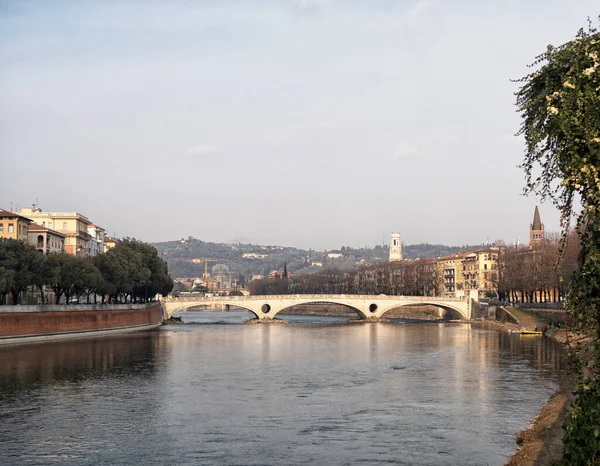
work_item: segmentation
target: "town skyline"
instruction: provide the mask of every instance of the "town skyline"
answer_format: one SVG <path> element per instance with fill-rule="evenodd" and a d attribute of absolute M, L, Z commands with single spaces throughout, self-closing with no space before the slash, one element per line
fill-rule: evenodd
<path fill-rule="evenodd" d="M 283 2 L 208 2 L 142 5 L 132 2 L 76 4 L 60 1 L 43 4 L 6 3 L 0 22 L 0 128 L 0 157 L 6 162 L 20 161 L 0 189 L 3 208 L 30 206 L 37 197 L 43 210 L 70 210 L 88 215 L 113 234 L 160 242 L 190 236 L 216 242 L 290 245 L 323 250 L 347 246 L 376 245 L 392 231 L 399 231 L 406 243 L 480 244 L 489 240 L 524 241 L 537 199 L 522 197 L 523 175 L 518 166 L 523 156 L 523 141 L 513 136 L 520 128 L 513 95 L 519 85 L 510 81 L 527 74 L 527 67 L 549 42 L 559 46 L 597 12 L 592 1 L 553 1 L 538 5 L 483 5 L 465 1 L 448 4 L 432 1 L 406 3 L 392 2 L 287 1 Z M 539 205 L 548 231 L 559 231 L 558 214 L 550 204 Z"/>

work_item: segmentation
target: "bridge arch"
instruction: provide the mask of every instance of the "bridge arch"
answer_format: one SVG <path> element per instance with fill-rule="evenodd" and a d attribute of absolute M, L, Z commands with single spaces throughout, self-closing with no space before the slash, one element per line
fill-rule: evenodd
<path fill-rule="evenodd" d="M 336 302 L 336 300 L 322 300 L 308 299 L 299 303 L 295 303 L 277 310 L 277 311 L 269 316 L 273 317 L 285 310 L 295 306 L 299 306 L 307 304 L 337 305 L 342 306 L 355 312 L 359 317 L 359 318 L 364 319 L 368 317 L 362 310 L 357 307 L 351 305 L 346 303 L 340 302 Z"/>
<path fill-rule="evenodd" d="M 190 308 L 198 307 L 203 306 L 209 306 L 212 304 L 214 305 L 215 303 L 207 303 L 192 302 L 188 303 L 181 303 L 181 306 L 172 311 L 167 311 L 167 319 L 179 312 L 188 312 Z M 233 302 L 226 302 L 224 301 L 219 303 L 220 304 L 228 305 L 239 309 L 243 309 L 248 311 L 252 313 L 258 319 L 262 318 L 265 314 L 260 314 L 255 310 L 247 306 L 240 305 L 239 303 Z"/>
<path fill-rule="evenodd" d="M 468 320 L 468 319 L 464 312 L 460 308 L 451 305 L 447 303 L 433 302 L 429 302 L 425 300 L 423 301 L 418 301 L 392 305 L 384 309 L 377 317 L 383 317 L 385 313 L 391 310 L 403 307 L 426 306 L 433 306 L 444 310 L 451 313 L 454 317 L 458 316 L 459 319 Z"/>

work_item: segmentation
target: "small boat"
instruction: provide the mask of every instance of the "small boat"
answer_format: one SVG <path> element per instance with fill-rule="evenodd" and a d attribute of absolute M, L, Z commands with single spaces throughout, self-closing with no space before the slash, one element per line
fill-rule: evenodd
<path fill-rule="evenodd" d="M 521 330 L 517 333 L 519 333 L 522 335 L 542 335 L 543 333 L 542 331 L 532 330 Z"/>

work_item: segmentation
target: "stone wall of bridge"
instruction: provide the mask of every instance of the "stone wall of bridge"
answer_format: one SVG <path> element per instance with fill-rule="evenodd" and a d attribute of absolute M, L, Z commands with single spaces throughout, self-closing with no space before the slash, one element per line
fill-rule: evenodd
<path fill-rule="evenodd" d="M 411 306 L 430 305 L 445 309 L 457 314 L 464 319 L 472 319 L 470 300 L 454 298 L 414 297 L 394 296 L 350 295 L 276 295 L 272 296 L 245 296 L 200 298 L 196 297 L 174 298 L 168 298 L 162 301 L 166 319 L 170 317 L 177 312 L 184 311 L 195 306 L 217 304 L 224 304 L 249 310 L 259 319 L 267 320 L 272 319 L 280 312 L 285 309 L 303 304 L 329 304 L 342 305 L 355 310 L 363 319 L 378 319 L 385 315 L 389 310 L 403 306 Z"/>

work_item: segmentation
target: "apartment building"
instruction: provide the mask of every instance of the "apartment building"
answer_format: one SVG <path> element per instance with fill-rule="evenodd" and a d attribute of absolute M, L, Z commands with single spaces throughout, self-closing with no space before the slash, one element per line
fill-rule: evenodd
<path fill-rule="evenodd" d="M 443 287 L 443 295 L 449 297 L 455 297 L 461 294 L 464 289 L 464 276 L 462 273 L 462 262 L 469 253 L 459 253 L 438 258 L 437 261 L 438 274 L 442 277 Z"/>
<path fill-rule="evenodd" d="M 497 291 L 498 269 L 498 247 L 494 247 L 471 252 L 462 261 L 462 272 L 464 283 L 464 288 L 466 291 L 471 290 L 478 290 L 480 298 L 493 296 Z"/>
<path fill-rule="evenodd" d="M 89 256 L 89 243 L 91 236 L 88 232 L 88 227 L 92 224 L 88 218 L 76 212 L 45 212 L 34 205 L 30 208 L 24 208 L 20 210 L 20 215 L 29 219 L 42 226 L 56 231 L 65 235 L 65 252 L 72 255 L 81 256 Z"/>
<path fill-rule="evenodd" d="M 28 241 L 41 252 L 45 254 L 52 253 L 57 253 L 64 252 L 66 235 L 35 223 L 33 223 L 29 226 L 28 233 Z"/>
<path fill-rule="evenodd" d="M 28 231 L 31 221 L 26 217 L 13 212 L 0 209 L 0 238 L 5 238 L 19 240 L 27 242 L 28 240 Z"/>
<path fill-rule="evenodd" d="M 89 256 L 95 256 L 105 252 L 105 230 L 97 225 L 92 224 L 88 226 L 87 231 L 91 238 L 88 243 L 88 252 Z"/>

